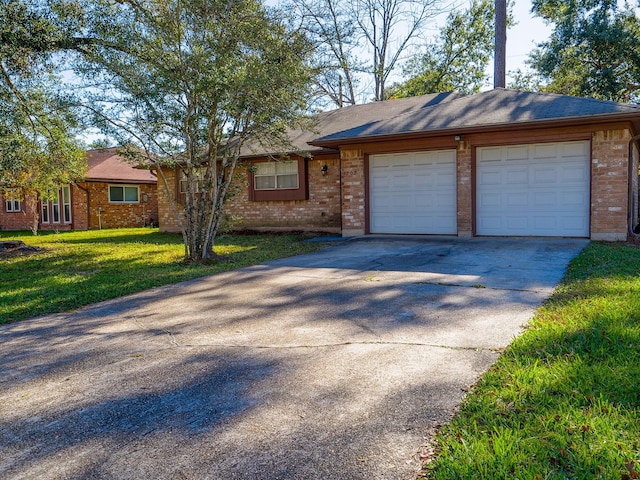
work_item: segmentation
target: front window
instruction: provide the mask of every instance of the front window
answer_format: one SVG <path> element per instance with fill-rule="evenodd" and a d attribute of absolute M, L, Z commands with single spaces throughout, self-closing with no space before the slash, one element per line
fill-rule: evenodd
<path fill-rule="evenodd" d="M 268 190 L 291 189 L 297 189 L 299 184 L 298 171 L 298 162 L 294 161 L 287 161 L 273 162 L 263 162 L 255 164 L 254 183 L 255 190 Z"/>
<path fill-rule="evenodd" d="M 55 196 L 51 202 L 52 208 L 52 217 L 53 223 L 60 223 L 60 193 L 58 190 L 55 195 Z"/>
<path fill-rule="evenodd" d="M 22 210 L 21 205 L 21 201 L 17 199 L 17 197 L 11 193 L 7 193 L 6 195 L 6 199 L 5 204 L 6 212 L 19 212 Z"/>
<path fill-rule="evenodd" d="M 201 168 L 197 168 L 199 169 L 194 169 L 194 173 L 197 178 L 196 194 L 202 192 L 204 185 L 205 169 Z M 181 173 L 179 185 L 180 194 L 186 194 L 188 189 L 188 182 L 186 174 L 182 171 Z"/>
<path fill-rule="evenodd" d="M 139 187 L 131 185 L 109 185 L 109 203 L 139 203 Z"/>
<path fill-rule="evenodd" d="M 65 223 L 71 223 L 71 199 L 70 186 L 66 186 L 61 189 L 62 196 L 61 194 L 63 209 L 62 208 L 63 221 Z"/>
<path fill-rule="evenodd" d="M 72 223 L 71 187 L 67 185 L 56 191 L 50 201 L 41 201 L 41 223 L 45 224 L 56 223 L 56 224 L 63 223 L 68 224 Z"/>

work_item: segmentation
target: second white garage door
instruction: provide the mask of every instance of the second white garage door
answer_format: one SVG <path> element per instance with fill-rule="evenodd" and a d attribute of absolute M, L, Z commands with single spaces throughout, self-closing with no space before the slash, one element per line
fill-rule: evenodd
<path fill-rule="evenodd" d="M 370 233 L 427 234 L 457 234 L 456 174 L 456 150 L 444 150 L 442 151 L 418 152 L 399 154 L 372 155 L 369 160 L 370 178 Z"/>
<path fill-rule="evenodd" d="M 477 221 L 476 230 L 478 235 L 551 236 L 589 237 L 590 174 L 589 161 L 589 141 L 569 142 L 478 148 L 477 153 L 477 204 L 476 209 Z"/>

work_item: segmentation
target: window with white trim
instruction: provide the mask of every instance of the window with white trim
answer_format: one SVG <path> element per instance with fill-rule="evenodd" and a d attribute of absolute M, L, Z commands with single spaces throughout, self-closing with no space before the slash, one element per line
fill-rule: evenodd
<path fill-rule="evenodd" d="M 261 162 L 254 165 L 255 169 L 254 176 L 254 190 L 270 190 L 297 189 L 299 186 L 298 165 L 298 161 L 286 161 L 270 162 Z"/>
<path fill-rule="evenodd" d="M 72 218 L 71 215 L 71 195 L 70 186 L 65 186 L 61 188 L 61 189 L 62 209 L 63 223 L 71 223 Z"/>
<path fill-rule="evenodd" d="M 200 193 L 203 189 L 204 185 L 204 181 L 205 169 L 200 168 L 198 169 L 194 169 L 194 173 L 197 177 L 197 184 L 196 193 Z M 186 174 L 183 172 L 181 172 L 179 186 L 179 190 L 180 194 L 186 194 L 188 187 L 188 182 Z"/>
<path fill-rule="evenodd" d="M 48 223 L 50 222 L 49 213 L 49 202 L 42 202 L 41 207 L 41 222 L 44 223 Z"/>
<path fill-rule="evenodd" d="M 16 198 L 13 194 L 7 192 L 5 195 L 5 206 L 6 212 L 10 213 L 21 212 L 22 210 L 21 201 Z"/>
<path fill-rule="evenodd" d="M 72 223 L 72 213 L 71 190 L 70 186 L 67 185 L 60 188 L 49 201 L 42 201 L 40 210 L 41 212 L 40 222 L 43 224 L 48 224 L 53 223 L 57 224 L 61 223 L 70 224 Z"/>
<path fill-rule="evenodd" d="M 52 219 L 53 223 L 60 223 L 60 196 L 61 196 L 59 191 L 56 191 L 56 196 L 52 199 L 51 203 L 52 209 Z"/>
<path fill-rule="evenodd" d="M 139 203 L 139 186 L 135 185 L 109 185 L 109 203 Z"/>

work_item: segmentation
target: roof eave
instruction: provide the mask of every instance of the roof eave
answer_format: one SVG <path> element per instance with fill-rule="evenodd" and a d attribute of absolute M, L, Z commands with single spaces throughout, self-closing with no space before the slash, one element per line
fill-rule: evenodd
<path fill-rule="evenodd" d="M 432 137 L 450 135 L 458 135 L 499 130 L 515 130 L 533 127 L 538 128 L 551 127 L 567 125 L 581 125 L 609 123 L 624 121 L 640 121 L 640 112 L 621 112 L 612 114 L 591 115 L 554 119 L 545 119 L 513 123 L 501 123 L 471 126 L 451 127 L 434 130 L 427 130 L 363 136 L 348 137 L 324 140 L 316 139 L 308 143 L 312 146 L 337 149 L 340 145 L 361 143 L 378 142 L 401 138 Z"/>

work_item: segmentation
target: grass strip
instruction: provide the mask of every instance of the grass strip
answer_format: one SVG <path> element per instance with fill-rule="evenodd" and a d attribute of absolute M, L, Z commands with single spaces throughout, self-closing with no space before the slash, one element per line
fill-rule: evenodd
<path fill-rule="evenodd" d="M 565 278 L 554 294 L 538 311 L 524 334 L 517 338 L 467 396 L 455 418 L 438 433 L 436 440 L 436 457 L 426 468 L 426 479 L 618 479 L 623 480 L 640 478 L 640 247 L 592 242 L 570 265 Z"/>
<path fill-rule="evenodd" d="M 29 245 L 45 249 L 44 253 L 0 259 L 0 324 L 44 314 L 68 311 L 96 302 L 117 297 L 150 288 L 252 265 L 279 258 L 310 252 L 321 248 L 322 244 L 304 241 L 310 236 L 302 235 L 222 235 L 217 238 L 215 252 L 228 258 L 227 262 L 215 262 L 205 265 L 183 263 L 184 248 L 181 235 L 159 233 L 157 229 L 133 229 L 99 230 L 57 233 L 46 231 L 35 237 L 28 232 L 0 232 L 0 240 L 21 240 Z"/>

